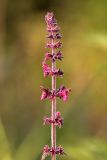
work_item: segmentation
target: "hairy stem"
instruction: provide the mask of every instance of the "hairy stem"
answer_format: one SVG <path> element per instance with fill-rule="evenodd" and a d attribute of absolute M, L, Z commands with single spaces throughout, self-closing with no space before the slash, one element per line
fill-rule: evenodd
<path fill-rule="evenodd" d="M 51 144 L 53 148 L 56 148 L 56 126 L 53 124 L 51 124 Z M 54 121 L 55 117 L 56 109 L 56 96 L 53 100 L 52 98 L 52 109 L 51 114 L 53 115 L 51 115 Z M 52 76 L 52 90 L 55 91 L 56 89 L 56 77 L 54 76 Z M 53 62 L 52 60 L 52 71 L 55 71 L 56 67 L 56 62 Z M 56 160 L 56 155 L 54 155 L 56 154 L 52 155 L 52 160 Z M 52 49 L 52 54 L 54 54 L 54 49 Z M 54 40 L 52 40 L 52 43 L 54 43 Z"/>

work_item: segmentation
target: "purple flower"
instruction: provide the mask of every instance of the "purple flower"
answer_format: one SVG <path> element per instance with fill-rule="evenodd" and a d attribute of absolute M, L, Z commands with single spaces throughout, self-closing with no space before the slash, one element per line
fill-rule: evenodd
<path fill-rule="evenodd" d="M 53 118 L 44 117 L 43 121 L 44 123 L 42 124 L 47 125 L 49 125 L 55 122 L 51 119 Z"/>
<path fill-rule="evenodd" d="M 45 55 L 45 60 L 43 61 L 46 61 L 52 59 L 53 55 L 51 53 L 47 52 Z"/>
<path fill-rule="evenodd" d="M 50 32 L 58 32 L 60 29 L 58 25 L 57 26 L 57 22 L 53 13 L 49 13 L 49 11 L 45 17 L 45 19 L 47 26 L 47 31 Z"/>
<path fill-rule="evenodd" d="M 56 55 L 56 59 L 62 60 L 63 56 L 62 58 L 62 54 L 59 50 L 58 53 Z"/>
<path fill-rule="evenodd" d="M 44 75 L 44 77 L 49 76 L 47 75 L 54 76 L 52 75 L 59 76 L 63 76 L 63 71 L 59 70 L 61 69 L 55 69 L 57 70 L 53 71 L 52 70 L 43 60 L 43 66 L 42 64 Z"/>
<path fill-rule="evenodd" d="M 57 39 L 61 39 L 62 37 L 63 36 L 59 33 L 56 33 L 55 38 Z"/>
<path fill-rule="evenodd" d="M 57 95 L 55 95 L 55 91 L 54 91 L 47 89 L 45 89 L 42 85 L 41 87 L 42 95 L 41 96 L 41 100 L 50 99 L 50 100 L 55 99 L 53 98 Z"/>
<path fill-rule="evenodd" d="M 53 99 L 55 98 L 53 97 L 58 97 L 64 101 L 66 101 L 68 97 L 69 93 L 71 90 L 70 88 L 65 88 L 65 86 L 61 86 L 58 90 L 54 91 L 47 89 L 45 89 L 42 85 L 41 87 L 42 92 L 41 99 L 41 100 L 48 99 L 52 100 Z"/>
<path fill-rule="evenodd" d="M 56 26 L 57 23 L 54 15 L 52 12 L 48 12 L 46 16 L 45 15 L 45 20 L 47 24 L 47 26 L 51 26 L 52 27 Z"/>
<path fill-rule="evenodd" d="M 49 89 L 45 89 L 42 85 L 41 87 L 42 92 L 41 99 L 42 100 L 43 100 L 51 97 L 51 93 L 52 94 L 50 90 Z"/>
<path fill-rule="evenodd" d="M 55 52 L 52 56 L 52 60 L 54 63 L 56 59 L 57 60 L 58 58 L 58 60 L 62 60 L 63 56 L 62 58 L 62 54 L 59 50 L 55 55 Z"/>
<path fill-rule="evenodd" d="M 59 76 L 63 76 L 64 73 L 62 73 L 64 72 L 59 69 L 55 69 L 57 70 L 54 72 L 54 75 Z"/>
<path fill-rule="evenodd" d="M 54 48 L 57 48 L 55 49 L 60 48 L 62 47 L 62 43 L 59 41 L 54 44 Z"/>
<path fill-rule="evenodd" d="M 49 125 L 53 124 L 59 127 L 60 129 L 62 125 L 63 125 L 64 121 L 61 117 L 61 113 L 60 112 L 56 112 L 55 115 L 55 119 L 52 118 L 54 117 L 44 117 L 43 122 L 44 125 Z"/>
<path fill-rule="evenodd" d="M 50 152 L 50 147 L 47 145 L 45 145 L 43 149 L 43 153 L 44 153 L 48 155 Z"/>
<path fill-rule="evenodd" d="M 57 149 L 55 150 L 56 154 L 62 155 L 66 154 L 64 152 L 64 150 L 61 146 L 61 145 L 55 148 Z"/>
<path fill-rule="evenodd" d="M 56 118 L 60 118 L 61 117 L 61 113 L 59 111 L 57 112 L 56 112 L 55 116 Z"/>
<path fill-rule="evenodd" d="M 59 33 L 55 33 L 54 34 L 50 34 L 46 37 L 48 38 L 53 39 L 61 39 L 62 37 L 63 36 Z"/>
<path fill-rule="evenodd" d="M 42 67 L 43 67 L 44 77 L 49 76 L 47 75 L 52 75 L 52 70 L 47 64 L 43 62 Z"/>
<path fill-rule="evenodd" d="M 57 32 L 61 29 L 56 25 L 55 27 L 47 26 L 47 31 L 53 33 Z"/>
<path fill-rule="evenodd" d="M 46 47 L 49 48 L 55 48 L 53 49 L 61 48 L 62 47 L 62 43 L 59 41 L 55 43 L 54 44 L 50 42 L 47 43 Z"/>
<path fill-rule="evenodd" d="M 61 60 L 62 60 L 63 56 L 62 58 L 62 53 L 59 51 L 56 53 L 50 54 L 52 53 L 48 52 L 46 53 L 45 56 L 44 60 L 42 64 L 44 65 L 46 62 L 46 61 L 51 60 L 54 62 L 56 61 L 54 60 L 58 60 L 56 59 Z"/>
<path fill-rule="evenodd" d="M 63 117 L 62 119 L 61 117 L 61 113 L 60 112 L 56 112 L 55 117 L 55 125 L 59 127 L 60 129 L 61 127 L 64 123 Z"/>
<path fill-rule="evenodd" d="M 66 101 L 68 97 L 69 93 L 71 90 L 70 88 L 66 88 L 65 86 L 61 86 L 57 91 L 56 96 L 60 98 L 64 101 Z"/>
<path fill-rule="evenodd" d="M 65 154 L 64 150 L 61 146 L 61 145 L 55 148 L 54 147 L 50 147 L 47 145 L 45 145 L 43 149 L 43 154 L 49 155 L 50 153 L 52 156 L 56 154 L 60 155 L 64 155 Z"/>

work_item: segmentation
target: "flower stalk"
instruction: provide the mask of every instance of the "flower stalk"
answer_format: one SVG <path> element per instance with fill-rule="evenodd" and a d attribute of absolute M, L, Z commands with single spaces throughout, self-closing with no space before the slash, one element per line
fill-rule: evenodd
<path fill-rule="evenodd" d="M 47 144 L 43 149 L 43 151 L 42 160 L 43 160 L 47 157 L 45 156 L 51 155 L 51 160 L 56 160 L 56 155 L 63 155 L 65 154 L 64 149 L 60 146 L 56 146 L 56 129 L 57 125 L 60 129 L 64 122 L 63 118 L 61 118 L 61 113 L 57 111 L 56 100 L 57 97 L 65 101 L 67 100 L 69 93 L 72 90 L 69 88 L 64 87 L 66 86 L 61 85 L 58 90 L 56 87 L 56 78 L 57 76 L 62 77 L 63 75 L 63 71 L 60 71 L 62 70 L 56 68 L 56 61 L 59 60 L 61 61 L 63 57 L 62 58 L 62 53 L 60 50 L 62 46 L 62 44 L 60 41 L 60 40 L 62 37 L 60 33 L 59 34 L 60 29 L 53 13 L 48 12 L 46 16 L 45 15 L 45 19 L 47 26 L 47 30 L 48 34 L 47 37 L 49 40 L 46 45 L 46 48 L 48 48 L 51 50 L 45 54 L 45 57 L 42 63 L 44 77 L 51 76 L 52 80 L 52 89 L 47 89 L 42 86 L 41 87 L 42 94 L 41 96 L 41 100 L 47 99 L 51 100 L 51 117 L 44 117 L 43 121 L 44 121 L 43 125 L 51 125 L 51 146 L 50 148 Z M 52 61 L 52 65 L 50 68 L 47 63 L 48 59 Z"/>
<path fill-rule="evenodd" d="M 51 125 L 51 146 L 54 148 L 56 148 L 56 127 L 53 122 Z M 55 119 L 56 107 L 56 98 L 55 96 L 52 100 L 52 112 L 51 110 L 52 121 L 56 120 Z M 55 91 L 56 89 L 56 77 L 54 74 L 52 77 L 52 91 Z M 52 72 L 55 72 L 56 68 L 56 61 L 52 61 Z M 56 154 L 53 154 L 52 156 L 52 160 L 56 160 Z M 54 55 L 55 51 L 54 47 L 53 49 L 52 47 L 52 57 Z M 52 46 L 54 43 L 54 39 L 52 39 Z M 53 36 L 53 33 L 52 34 Z"/>

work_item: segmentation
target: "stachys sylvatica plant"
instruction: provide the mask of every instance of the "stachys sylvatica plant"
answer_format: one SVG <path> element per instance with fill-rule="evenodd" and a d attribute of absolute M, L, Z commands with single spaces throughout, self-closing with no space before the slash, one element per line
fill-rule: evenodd
<path fill-rule="evenodd" d="M 51 102 L 51 116 L 49 117 L 44 117 L 43 122 L 44 125 L 50 125 L 51 127 L 51 146 L 45 145 L 43 149 L 42 160 L 46 158 L 46 157 L 50 155 L 51 156 L 51 160 L 56 160 L 56 155 L 61 155 L 65 154 L 64 149 L 60 146 L 62 145 L 57 146 L 56 143 L 56 127 L 58 126 L 60 129 L 64 122 L 64 121 L 62 117 L 61 118 L 61 114 L 58 110 L 57 112 L 56 99 L 57 97 L 65 101 L 67 100 L 69 93 L 72 90 L 69 88 L 67 88 L 63 85 L 60 86 L 58 90 L 56 87 L 56 79 L 58 76 L 61 77 L 63 76 L 63 72 L 61 69 L 57 69 L 56 66 L 56 62 L 57 60 L 61 61 L 63 57 L 62 58 L 62 53 L 60 50 L 62 46 L 62 44 L 60 41 L 60 40 L 62 37 L 59 31 L 60 31 L 60 29 L 53 13 L 48 12 L 46 16 L 45 15 L 45 19 L 47 27 L 47 41 L 46 48 L 49 48 L 49 50 L 45 55 L 45 57 L 42 63 L 44 77 L 49 76 L 51 77 L 52 81 L 52 87 L 51 89 L 45 88 L 42 85 L 41 88 L 42 93 L 41 98 L 41 100 L 49 99 Z M 50 60 L 52 62 L 52 66 L 51 67 L 46 63 Z"/>

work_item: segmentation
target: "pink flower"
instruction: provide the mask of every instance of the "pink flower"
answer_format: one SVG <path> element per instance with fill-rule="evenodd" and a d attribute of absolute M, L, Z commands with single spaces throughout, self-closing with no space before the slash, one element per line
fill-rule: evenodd
<path fill-rule="evenodd" d="M 64 150 L 61 146 L 61 145 L 55 148 L 57 149 L 55 150 L 56 154 L 62 155 L 66 154 L 64 152 Z"/>
<path fill-rule="evenodd" d="M 57 70 L 53 71 L 52 70 L 43 60 L 43 66 L 42 64 L 44 75 L 44 77 L 49 76 L 47 75 L 51 76 L 55 75 L 56 76 L 63 76 L 63 71 L 59 70 L 61 69 L 55 69 Z"/>
<path fill-rule="evenodd" d="M 49 48 L 55 48 L 53 49 L 61 48 L 62 47 L 62 43 L 58 41 L 59 42 L 54 43 L 54 44 L 50 42 L 47 43 L 46 47 Z"/>
<path fill-rule="evenodd" d="M 61 116 L 61 114 L 58 110 L 58 113 L 57 111 L 55 117 L 58 118 L 62 117 Z"/>
<path fill-rule="evenodd" d="M 41 88 L 42 92 L 41 99 L 42 100 L 49 98 L 50 98 L 51 94 L 51 91 L 49 89 L 45 89 L 42 85 Z"/>
<path fill-rule="evenodd" d="M 51 14 L 49 11 L 45 17 L 45 20 L 47 24 L 47 26 L 51 26 L 52 27 L 56 26 L 57 23 L 54 15 L 51 11 Z"/>
<path fill-rule="evenodd" d="M 51 53 L 47 52 L 45 55 L 45 61 L 52 59 L 53 55 Z"/>
<path fill-rule="evenodd" d="M 61 117 L 61 113 L 60 112 L 56 112 L 55 117 L 55 119 L 54 119 L 51 117 L 44 117 L 43 121 L 44 123 L 42 124 L 46 125 L 50 125 L 53 124 L 59 127 L 60 129 L 62 125 L 63 125 L 64 121 Z"/>
<path fill-rule="evenodd" d="M 49 76 L 47 75 L 52 75 L 52 69 L 45 63 L 43 63 L 42 68 L 43 66 L 44 77 Z"/>
<path fill-rule="evenodd" d="M 43 149 L 43 153 L 44 153 L 48 155 L 50 152 L 50 147 L 47 145 L 45 145 Z"/>
<path fill-rule="evenodd" d="M 66 88 L 63 86 L 61 86 L 58 90 L 54 91 L 47 89 L 45 89 L 45 88 L 41 86 L 42 93 L 41 98 L 41 100 L 48 99 L 52 100 L 54 97 L 58 97 L 64 101 L 66 101 L 68 97 L 69 93 L 71 90 L 70 88 Z"/>
<path fill-rule="evenodd" d="M 56 33 L 55 38 L 57 39 L 61 39 L 62 37 L 63 36 L 59 33 Z"/>
<path fill-rule="evenodd" d="M 42 124 L 47 125 L 49 125 L 55 122 L 51 119 L 53 118 L 44 117 L 43 121 L 44 123 Z"/>
<path fill-rule="evenodd" d="M 63 117 L 62 119 L 61 117 L 61 113 L 60 112 L 56 112 L 55 117 L 55 125 L 59 127 L 60 129 L 61 127 L 64 123 Z"/>
<path fill-rule="evenodd" d="M 48 38 L 53 39 L 61 39 L 62 37 L 60 33 L 56 33 L 52 34 L 50 34 L 46 37 Z"/>
<path fill-rule="evenodd" d="M 53 154 L 64 155 L 65 154 L 64 150 L 61 146 L 61 145 L 55 148 L 54 147 L 50 147 L 47 145 L 45 145 L 43 149 L 43 154 L 50 155 L 48 154 L 55 155 Z"/>
<path fill-rule="evenodd" d="M 65 88 L 65 86 L 61 86 L 58 91 L 57 90 L 56 96 L 60 98 L 64 101 L 66 101 L 68 97 L 69 93 L 71 90 L 70 88 L 66 89 L 68 88 Z"/>
<path fill-rule="evenodd" d="M 41 87 L 42 95 L 41 96 L 41 100 L 48 99 L 52 100 L 56 95 L 55 96 L 55 91 L 49 90 L 51 89 L 45 89 L 42 85 Z"/>
<path fill-rule="evenodd" d="M 62 73 L 64 72 L 59 69 L 56 69 L 54 73 L 54 75 L 59 76 L 63 76 L 64 73 Z"/>
<path fill-rule="evenodd" d="M 45 56 L 44 60 L 42 64 L 45 64 L 47 62 L 45 61 L 52 60 L 54 62 L 56 61 L 54 60 L 58 60 L 56 59 L 61 60 L 62 60 L 63 56 L 62 58 L 62 53 L 59 51 L 56 53 L 50 54 L 52 53 L 48 52 L 46 53 Z"/>
<path fill-rule="evenodd" d="M 58 53 L 56 55 L 56 59 L 62 60 L 63 56 L 62 58 L 62 54 L 59 50 Z"/>
<path fill-rule="evenodd" d="M 47 26 L 47 31 L 53 33 L 58 32 L 60 29 L 60 27 L 56 25 L 53 24 L 53 26 Z"/>

